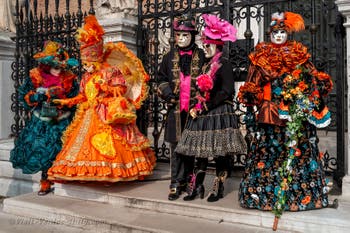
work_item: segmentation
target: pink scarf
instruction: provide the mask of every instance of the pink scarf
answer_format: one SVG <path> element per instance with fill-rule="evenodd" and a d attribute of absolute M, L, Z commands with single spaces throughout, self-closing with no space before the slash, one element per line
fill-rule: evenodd
<path fill-rule="evenodd" d="M 46 88 L 52 87 L 55 86 L 61 86 L 62 84 L 59 76 L 56 76 L 42 72 L 41 74 L 43 78 L 43 82 L 42 86 Z"/>
<path fill-rule="evenodd" d="M 190 100 L 191 79 L 191 77 L 190 75 L 186 76 L 181 72 L 180 73 L 180 111 L 184 110 L 184 111 L 188 112 Z"/>

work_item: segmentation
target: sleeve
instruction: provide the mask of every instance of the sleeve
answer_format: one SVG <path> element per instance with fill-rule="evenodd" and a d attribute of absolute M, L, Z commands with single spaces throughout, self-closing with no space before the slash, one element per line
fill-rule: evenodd
<path fill-rule="evenodd" d="M 331 91 L 333 87 L 333 83 L 331 77 L 326 73 L 317 71 L 310 61 L 306 66 L 310 73 L 313 77 L 312 81 L 315 85 L 311 93 L 310 99 L 311 99 L 315 106 L 311 112 L 311 114 L 308 119 L 309 122 L 314 125 L 318 128 L 323 128 L 328 126 L 331 122 L 331 114 L 326 104 L 325 103 L 324 99 Z"/>
<path fill-rule="evenodd" d="M 208 111 L 218 106 L 227 100 L 232 100 L 232 98 L 234 94 L 234 76 L 232 67 L 231 63 L 225 61 L 217 72 L 215 83 L 214 93 L 211 93 L 210 97 L 210 101 L 206 103 Z"/>
<path fill-rule="evenodd" d="M 263 91 L 261 87 L 261 82 L 263 79 L 263 73 L 259 71 L 258 67 L 254 66 L 256 65 L 251 64 L 248 71 L 248 75 L 246 81 L 240 88 L 238 94 L 238 98 L 239 102 L 240 102 L 246 106 L 249 106 L 260 105 L 262 101 L 263 97 Z"/>
<path fill-rule="evenodd" d="M 172 77 L 171 69 L 172 69 L 171 53 L 167 53 L 169 54 L 164 55 L 163 59 L 160 65 L 158 73 L 158 93 L 161 98 L 169 102 L 172 98 L 176 98 L 171 87 Z"/>
<path fill-rule="evenodd" d="M 74 106 L 87 100 L 85 95 L 84 92 L 86 81 L 87 76 L 84 75 L 79 85 L 77 81 L 74 81 L 73 85 L 66 99 L 64 99 L 64 105 L 66 105 L 70 108 Z"/>
<path fill-rule="evenodd" d="M 31 97 L 35 95 L 35 89 L 33 84 L 30 78 L 28 76 L 24 81 L 24 82 L 18 89 L 18 98 L 19 102 L 23 103 L 23 106 L 25 110 L 29 110 L 38 104 L 36 103 L 31 101 L 32 98 Z"/>

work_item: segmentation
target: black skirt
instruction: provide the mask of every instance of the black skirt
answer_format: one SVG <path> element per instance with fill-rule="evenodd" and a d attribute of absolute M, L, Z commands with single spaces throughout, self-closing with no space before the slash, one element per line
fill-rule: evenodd
<path fill-rule="evenodd" d="M 238 118 L 234 110 L 234 106 L 228 103 L 225 103 L 221 105 L 205 114 L 201 115 L 194 119 L 189 117 L 175 151 L 177 153 L 189 156 L 193 156 L 203 158 L 223 156 L 230 154 L 245 154 L 247 151 L 247 147 L 244 138 L 239 129 Z"/>

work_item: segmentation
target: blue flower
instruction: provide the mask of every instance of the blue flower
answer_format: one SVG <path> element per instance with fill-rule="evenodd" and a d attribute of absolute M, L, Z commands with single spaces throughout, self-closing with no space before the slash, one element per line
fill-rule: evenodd
<path fill-rule="evenodd" d="M 273 89 L 273 93 L 279 96 L 281 94 L 282 90 L 282 88 L 278 87 L 277 87 Z"/>
<path fill-rule="evenodd" d="M 310 163 L 310 168 L 312 172 L 316 170 L 318 167 L 318 163 L 314 160 L 313 159 Z"/>
<path fill-rule="evenodd" d="M 298 190 L 299 189 L 299 185 L 295 183 L 295 185 L 294 183 L 292 187 L 294 190 Z"/>
<path fill-rule="evenodd" d="M 265 191 L 268 192 L 270 192 L 272 190 L 272 186 L 269 185 L 265 187 Z"/>

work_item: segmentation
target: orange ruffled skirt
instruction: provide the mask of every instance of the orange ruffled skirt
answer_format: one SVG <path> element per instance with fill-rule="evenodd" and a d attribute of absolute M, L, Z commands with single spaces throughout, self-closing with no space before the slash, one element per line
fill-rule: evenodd
<path fill-rule="evenodd" d="M 88 107 L 87 103 L 84 103 L 79 106 L 74 119 L 63 135 L 63 146 L 61 151 L 57 156 L 52 166 L 48 171 L 48 178 L 55 181 L 64 180 L 95 181 L 116 182 L 120 181 L 141 180 L 147 175 L 151 175 L 155 166 L 156 158 L 148 140 L 139 130 L 135 123 L 124 125 L 109 125 L 103 123 L 93 109 Z"/>

